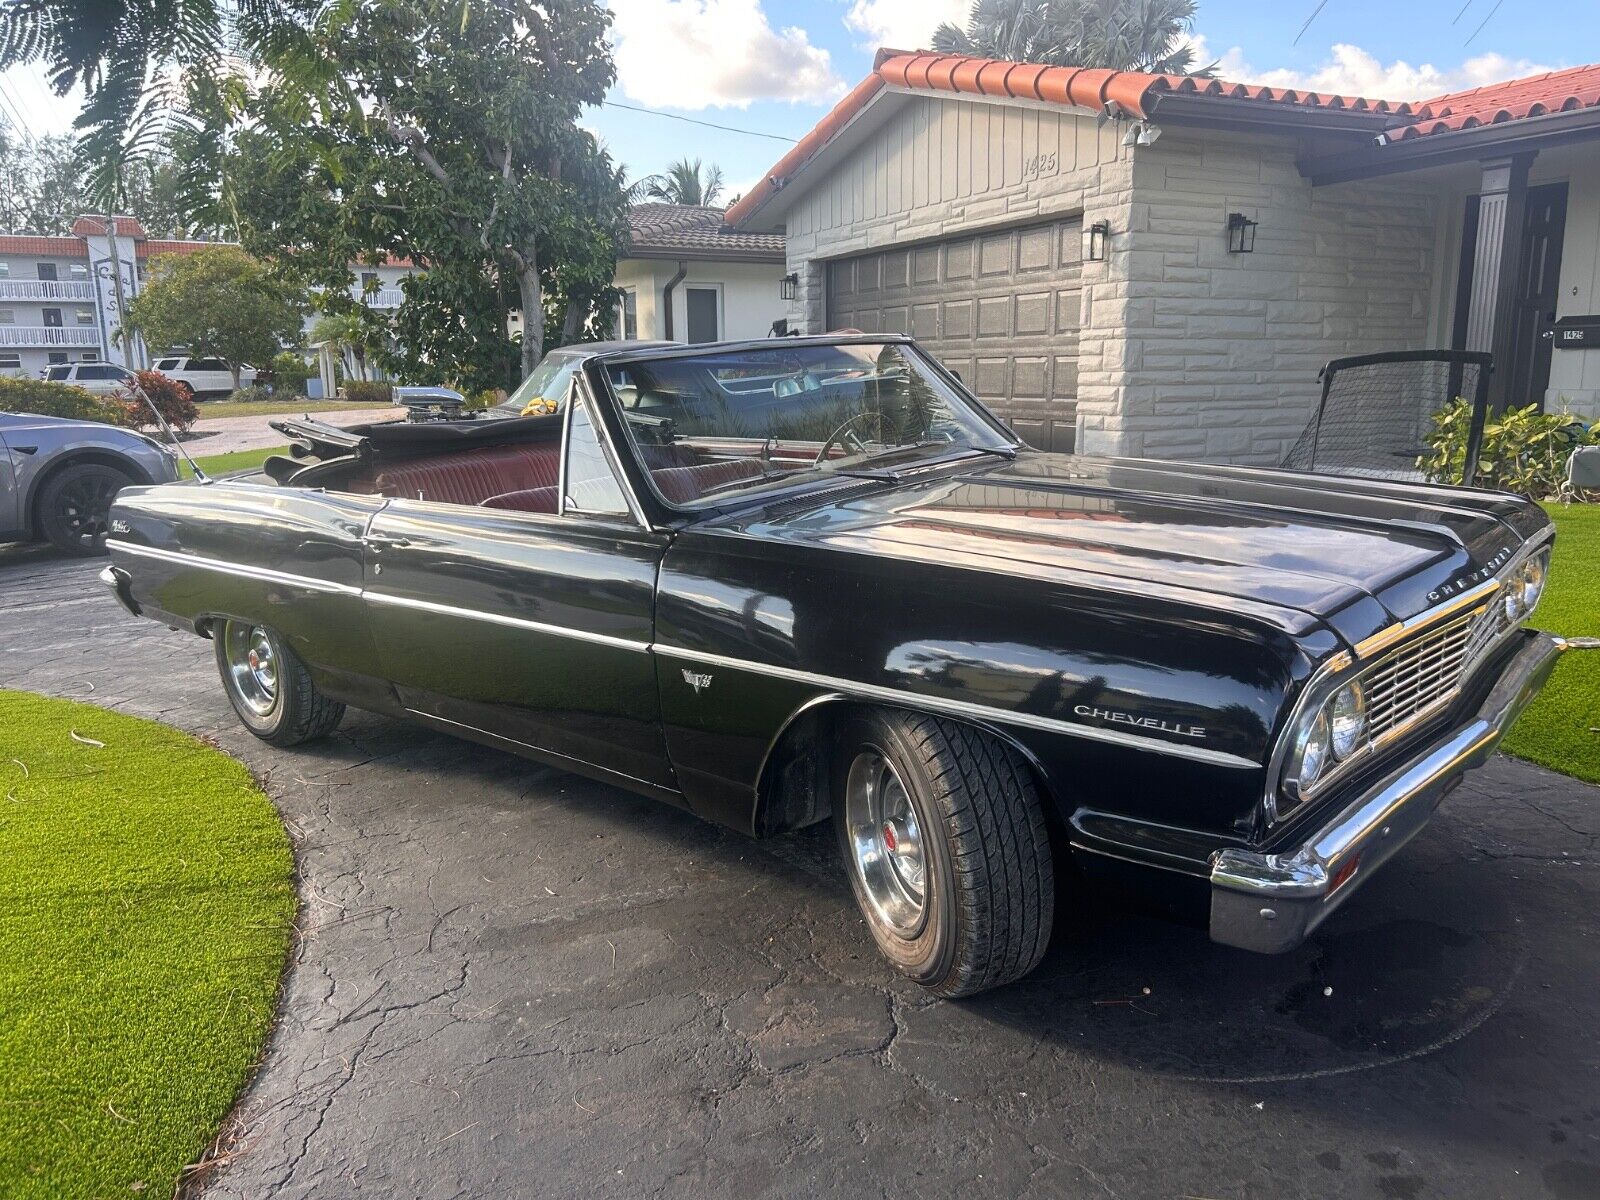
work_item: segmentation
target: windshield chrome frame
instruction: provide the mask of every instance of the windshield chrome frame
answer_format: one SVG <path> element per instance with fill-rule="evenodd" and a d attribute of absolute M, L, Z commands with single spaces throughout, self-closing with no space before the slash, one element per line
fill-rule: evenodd
<path fill-rule="evenodd" d="M 756 501 L 749 492 L 731 493 L 727 503 L 690 506 L 675 504 L 662 496 L 641 460 L 627 425 L 627 416 L 611 380 L 609 368 L 636 362 L 688 358 L 745 351 L 779 351 L 790 348 L 865 345 L 897 345 L 956 395 L 1014 453 L 1025 444 L 953 374 L 911 338 L 901 334 L 852 334 L 848 335 L 816 335 L 702 343 L 597 353 L 585 360 L 580 370 L 588 382 L 591 395 L 605 411 L 602 415 L 608 428 L 614 422 L 621 432 L 617 447 L 626 442 L 628 465 L 636 471 L 644 486 L 640 489 L 674 521 L 706 518 L 726 509 Z M 797 482 L 796 487 L 844 476 L 850 472 L 821 472 L 816 480 Z M 773 491 L 762 490 L 759 497 L 772 497 Z M 863 468 L 862 473 L 871 478 L 871 468 Z M 972 453 L 982 453 L 982 449 L 970 448 Z M 624 472 L 631 482 L 634 475 Z"/>

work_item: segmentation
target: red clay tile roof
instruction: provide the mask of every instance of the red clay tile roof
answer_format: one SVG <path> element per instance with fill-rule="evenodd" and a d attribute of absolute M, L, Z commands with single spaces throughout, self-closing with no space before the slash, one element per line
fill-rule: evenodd
<path fill-rule="evenodd" d="M 1139 119 L 1150 117 L 1163 96 L 1192 95 L 1303 109 L 1335 110 L 1372 114 L 1374 132 L 1391 141 L 1600 105 L 1600 65 L 1580 67 L 1489 86 L 1420 103 L 1388 101 L 1181 76 L 1029 64 L 958 56 L 880 50 L 873 71 L 806 135 L 726 215 L 735 226 L 753 215 L 887 86 L 1043 102 L 1099 110 L 1113 103 L 1121 113 Z"/>
<path fill-rule="evenodd" d="M 727 210 L 710 206 L 693 206 L 662 203 L 646 203 L 633 206 L 629 211 L 630 243 L 622 257 L 661 256 L 784 260 L 786 239 L 783 234 L 742 232 L 731 228 L 726 222 Z"/>
<path fill-rule="evenodd" d="M 88 258 L 87 245 L 80 238 L 60 236 L 0 235 L 0 255 L 19 255 L 72 258 Z"/>
<path fill-rule="evenodd" d="M 70 231 L 74 237 L 101 236 L 106 232 L 107 221 L 104 217 L 93 215 L 82 215 L 75 220 Z M 141 239 L 146 238 L 146 232 L 135 216 L 119 215 L 115 218 L 117 235 Z"/>
<path fill-rule="evenodd" d="M 1508 122 L 1560 112 L 1600 107 L 1600 63 L 1562 70 L 1437 97 L 1414 106 L 1414 120 L 1386 132 L 1384 140 L 1390 142 Z"/>

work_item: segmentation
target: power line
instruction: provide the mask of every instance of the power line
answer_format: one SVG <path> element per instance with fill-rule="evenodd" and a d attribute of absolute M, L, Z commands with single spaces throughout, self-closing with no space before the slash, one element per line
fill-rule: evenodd
<path fill-rule="evenodd" d="M 603 100 L 603 105 L 639 113 L 656 116 L 729 132 L 791 143 L 795 143 L 797 139 L 779 135 L 700 120 L 681 115 L 628 104 L 612 100 Z"/>

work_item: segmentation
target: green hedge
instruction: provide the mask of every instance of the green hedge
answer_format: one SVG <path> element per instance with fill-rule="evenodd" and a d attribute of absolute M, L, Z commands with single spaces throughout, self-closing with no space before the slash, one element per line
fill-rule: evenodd
<path fill-rule="evenodd" d="M 75 386 L 61 383 L 14 377 L 0 377 L 0 411 L 93 421 L 116 425 L 127 425 L 127 415 L 122 406 Z"/>

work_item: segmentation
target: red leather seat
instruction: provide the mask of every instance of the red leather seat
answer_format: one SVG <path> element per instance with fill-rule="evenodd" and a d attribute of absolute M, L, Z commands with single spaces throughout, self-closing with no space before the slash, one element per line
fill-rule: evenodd
<path fill-rule="evenodd" d="M 691 466 L 670 467 L 653 470 L 652 475 L 658 489 L 669 502 L 679 504 L 690 503 L 715 486 L 740 480 L 760 478 L 764 473 L 759 464 L 750 459 L 730 459 L 713 461 Z"/>
<path fill-rule="evenodd" d="M 468 505 L 481 504 L 493 497 L 556 485 L 559 471 L 560 446 L 555 441 L 486 447 L 449 453 L 383 467 L 374 479 L 374 490 L 380 495 Z"/>

